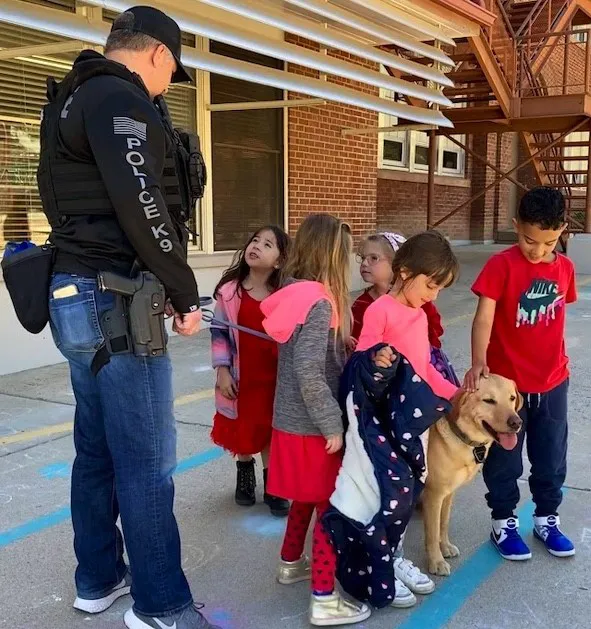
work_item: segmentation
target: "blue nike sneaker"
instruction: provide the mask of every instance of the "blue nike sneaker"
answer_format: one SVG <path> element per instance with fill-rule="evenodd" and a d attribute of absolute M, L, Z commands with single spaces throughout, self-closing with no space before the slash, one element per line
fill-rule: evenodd
<path fill-rule="evenodd" d="M 574 545 L 571 541 L 559 528 L 560 522 L 559 516 L 551 515 L 546 517 L 540 517 L 534 516 L 534 537 L 542 542 L 550 554 L 557 557 L 569 557 L 575 555 L 575 549 Z"/>
<path fill-rule="evenodd" d="M 501 556 L 505 559 L 513 561 L 521 561 L 530 559 L 532 555 L 530 550 L 522 538 L 519 533 L 519 520 L 515 517 L 501 520 L 492 520 L 492 530 L 490 536 L 491 541 Z"/>

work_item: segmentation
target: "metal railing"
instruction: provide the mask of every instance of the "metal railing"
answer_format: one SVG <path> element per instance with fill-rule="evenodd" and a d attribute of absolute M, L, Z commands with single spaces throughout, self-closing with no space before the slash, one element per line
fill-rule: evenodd
<path fill-rule="evenodd" d="M 530 36 L 538 32 L 551 32 L 558 21 L 570 4 L 572 4 L 573 0 L 537 0 L 537 1 L 519 28 L 516 32 L 516 36 Z"/>
<path fill-rule="evenodd" d="M 516 76 L 517 63 L 515 40 L 515 33 L 512 28 L 510 20 L 501 0 L 487 0 L 487 7 L 496 17 L 493 25 L 486 30 L 487 41 L 504 75 L 508 85 L 512 88 L 514 84 Z"/>
<path fill-rule="evenodd" d="M 573 94 L 591 94 L 591 28 L 585 29 L 574 29 L 553 33 L 520 37 L 516 39 L 517 65 L 518 69 L 514 91 L 515 95 L 522 98 L 541 95 L 550 96 Z M 531 47 L 539 47 L 544 54 L 539 63 L 532 67 L 530 60 Z"/>
<path fill-rule="evenodd" d="M 558 32 L 544 33 L 516 38 L 517 60 L 518 68 L 514 94 L 522 99 L 534 97 L 591 94 L 591 28 L 587 29 L 571 29 Z M 557 133 L 533 133 L 536 144 L 549 146 L 538 157 L 538 161 L 550 184 L 560 188 L 565 195 L 569 220 L 569 233 L 584 231 L 585 215 L 585 189 L 588 184 L 588 155 L 580 155 L 580 162 L 587 162 L 582 171 L 572 166 L 573 160 L 565 160 L 565 151 L 564 147 L 554 144 Z M 532 50 L 537 50 L 537 62 L 532 68 Z"/>
<path fill-rule="evenodd" d="M 574 0 L 538 0 L 515 32 L 511 18 L 520 3 L 513 0 L 486 0 L 487 7 L 497 18 L 492 26 L 484 30 L 484 34 L 500 70 L 504 76 L 512 96 L 522 99 L 577 94 L 591 94 L 591 29 L 557 31 L 556 26 Z M 583 231 L 585 227 L 585 189 L 589 183 L 587 174 L 573 173 L 565 157 L 565 149 L 562 145 L 568 134 L 588 125 L 586 121 L 579 121 L 569 131 L 558 133 L 532 132 L 534 145 L 542 148 L 533 151 L 528 161 L 536 161 L 547 178 L 550 184 L 563 190 L 567 198 L 567 211 L 569 218 L 569 232 Z M 486 191 L 486 189 L 438 221 L 436 225 L 446 220 Z M 581 157 L 581 162 L 591 158 L 586 155 Z"/>

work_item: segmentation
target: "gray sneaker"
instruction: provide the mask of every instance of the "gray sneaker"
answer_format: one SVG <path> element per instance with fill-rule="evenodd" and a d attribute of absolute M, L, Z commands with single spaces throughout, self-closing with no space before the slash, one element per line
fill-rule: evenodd
<path fill-rule="evenodd" d="M 84 598 L 77 596 L 73 605 L 74 608 L 89 614 L 96 614 L 106 611 L 117 600 L 123 596 L 128 595 L 131 589 L 131 574 L 128 572 L 124 579 L 110 591 L 100 598 Z"/>
<path fill-rule="evenodd" d="M 194 604 L 181 612 L 172 616 L 162 617 L 155 617 L 145 616 L 131 609 L 126 612 L 124 618 L 125 625 L 129 629 L 221 629 L 221 627 L 210 624 L 200 612 L 198 606 Z"/>

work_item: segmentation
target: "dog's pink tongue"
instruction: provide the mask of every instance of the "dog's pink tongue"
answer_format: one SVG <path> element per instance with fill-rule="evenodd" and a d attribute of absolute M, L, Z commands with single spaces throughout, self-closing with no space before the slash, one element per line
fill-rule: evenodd
<path fill-rule="evenodd" d="M 506 450 L 511 450 L 516 447 L 518 441 L 518 437 L 516 433 L 499 433 L 498 438 L 500 445 Z"/>

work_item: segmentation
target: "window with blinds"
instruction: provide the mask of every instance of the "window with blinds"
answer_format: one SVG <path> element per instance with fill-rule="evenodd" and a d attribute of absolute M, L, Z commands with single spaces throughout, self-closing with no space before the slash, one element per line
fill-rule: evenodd
<path fill-rule="evenodd" d="M 49 234 L 49 227 L 43 213 L 37 189 L 36 174 L 39 152 L 39 121 L 41 109 L 46 100 L 46 80 L 51 74 L 60 80 L 68 71 L 74 58 L 74 53 L 63 53 L 50 56 L 38 55 L 0 60 L 0 249 L 10 240 L 21 240 L 29 238 L 39 243 L 44 242 Z M 0 23 L 0 49 L 60 42 L 60 37 L 5 23 Z"/>
<path fill-rule="evenodd" d="M 284 225 L 283 138 L 283 109 L 211 112 L 213 211 L 214 249 L 218 251 L 241 249 L 252 232 L 269 223 Z M 218 75 L 213 73 L 210 78 L 212 103 L 281 100 L 284 92 L 275 88 Z M 210 50 L 214 53 L 274 68 L 282 68 L 282 62 L 254 53 L 211 41 Z"/>
<path fill-rule="evenodd" d="M 32 4 L 37 4 L 46 7 L 65 11 L 75 13 L 76 9 L 76 0 L 23 0 L 26 2 Z"/>
<path fill-rule="evenodd" d="M 0 60 L 0 251 L 9 240 L 16 241 L 30 239 L 40 244 L 47 239 L 50 229 L 43 213 L 38 193 L 36 177 L 39 155 L 39 122 L 41 109 L 46 101 L 46 78 L 53 75 L 59 81 L 69 71 L 77 53 L 68 52 L 13 58 L 9 60 Z M 196 87 L 172 86 L 166 98 L 175 126 L 196 131 Z M 0 22 L 0 49 L 4 49 L 64 41 L 62 37 Z M 56 0 L 52 4 L 62 10 L 73 10 L 74 0 Z M 194 232 L 200 233 L 200 218 L 198 212 L 190 226 Z M 184 44 L 194 46 L 195 42 L 193 35 L 184 35 Z M 199 240 L 193 236 L 193 244 L 200 245 Z"/>

